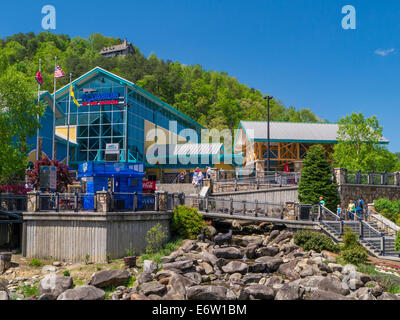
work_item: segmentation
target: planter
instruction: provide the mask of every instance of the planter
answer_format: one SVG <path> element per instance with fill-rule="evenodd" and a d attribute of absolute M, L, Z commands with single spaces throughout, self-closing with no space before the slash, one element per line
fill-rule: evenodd
<path fill-rule="evenodd" d="M 137 257 L 135 256 L 131 256 L 127 257 L 124 257 L 124 261 L 125 265 L 127 268 L 131 268 L 136 267 L 136 261 Z"/>

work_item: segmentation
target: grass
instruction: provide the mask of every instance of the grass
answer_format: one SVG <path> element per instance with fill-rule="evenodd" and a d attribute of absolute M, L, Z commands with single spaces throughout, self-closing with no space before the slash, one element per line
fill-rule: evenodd
<path fill-rule="evenodd" d="M 37 297 L 39 293 L 39 291 L 37 285 L 33 286 L 28 285 L 24 285 L 22 288 L 22 294 L 23 294 L 25 298 L 32 297 L 32 296 Z"/>
<path fill-rule="evenodd" d="M 136 280 L 136 277 L 134 276 L 132 276 L 129 280 L 127 284 L 126 285 L 127 288 L 131 288 L 133 287 Z"/>
<path fill-rule="evenodd" d="M 29 262 L 30 267 L 31 266 L 37 268 L 41 267 L 45 264 L 43 262 L 38 259 L 34 258 Z"/>
<path fill-rule="evenodd" d="M 367 265 L 362 265 L 358 266 L 358 271 L 364 273 L 374 276 L 374 280 L 381 284 L 385 291 L 394 294 L 400 293 L 400 279 L 394 278 L 397 276 L 393 276 L 386 274 L 381 273 L 375 270 L 375 266 L 371 264 L 365 264 Z"/>
<path fill-rule="evenodd" d="M 155 262 L 160 263 L 161 258 L 170 254 L 175 250 L 181 245 L 183 240 L 181 238 L 177 238 L 167 243 L 163 246 L 163 248 L 156 252 L 152 253 L 146 253 L 140 256 L 140 261 L 143 263 L 144 260 L 151 260 Z"/>

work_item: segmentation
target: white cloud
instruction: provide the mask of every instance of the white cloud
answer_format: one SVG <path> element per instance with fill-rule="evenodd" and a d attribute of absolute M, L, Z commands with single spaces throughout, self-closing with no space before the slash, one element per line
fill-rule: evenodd
<path fill-rule="evenodd" d="M 394 52 L 396 50 L 393 48 L 389 49 L 387 49 L 385 50 L 379 49 L 375 50 L 375 52 L 374 53 L 381 56 L 387 56 L 389 54 Z"/>

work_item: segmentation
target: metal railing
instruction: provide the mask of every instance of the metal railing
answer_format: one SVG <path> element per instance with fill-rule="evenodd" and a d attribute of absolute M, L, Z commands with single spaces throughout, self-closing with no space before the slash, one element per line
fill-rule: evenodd
<path fill-rule="evenodd" d="M 400 177 L 398 172 L 393 173 L 383 172 L 366 172 L 351 170 L 344 169 L 345 175 L 345 182 L 348 184 L 352 184 L 375 185 L 390 185 L 395 186 L 393 185 L 400 186 Z"/>
<path fill-rule="evenodd" d="M 0 193 L 0 210 L 6 211 L 10 212 L 15 211 L 19 212 L 24 211 L 27 209 L 27 196 L 25 195 L 19 195 L 8 193 Z"/>

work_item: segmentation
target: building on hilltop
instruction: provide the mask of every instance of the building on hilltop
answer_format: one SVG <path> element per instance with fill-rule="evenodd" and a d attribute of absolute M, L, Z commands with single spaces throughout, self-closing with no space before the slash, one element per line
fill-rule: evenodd
<path fill-rule="evenodd" d="M 132 55 L 136 53 L 132 44 L 127 42 L 126 38 L 122 44 L 121 44 L 108 47 L 102 49 L 100 52 L 101 55 L 108 58 L 111 57 Z"/>
<path fill-rule="evenodd" d="M 270 166 L 271 170 L 283 171 L 285 164 L 289 165 L 291 171 L 300 171 L 305 157 L 308 150 L 312 145 L 319 144 L 323 145 L 328 153 L 332 153 L 334 145 L 338 143 L 337 134 L 339 127 L 337 123 L 307 123 L 285 122 L 270 122 Z M 243 166 L 256 166 L 266 168 L 268 155 L 267 144 L 267 121 L 241 121 L 235 138 L 234 149 L 235 154 L 241 154 L 244 160 Z M 388 140 L 382 137 L 380 141 L 381 144 L 389 144 Z"/>

